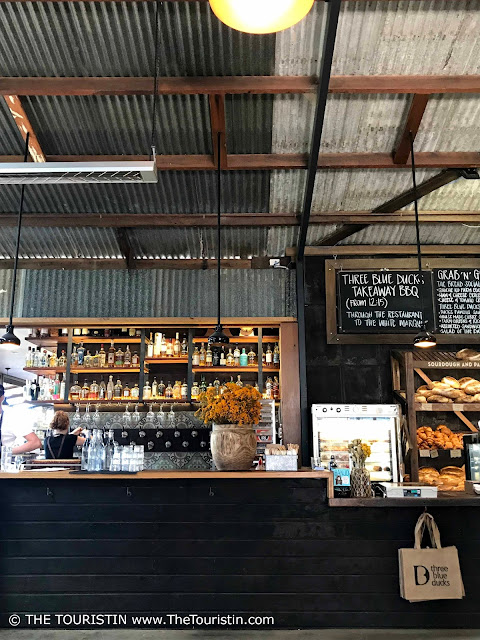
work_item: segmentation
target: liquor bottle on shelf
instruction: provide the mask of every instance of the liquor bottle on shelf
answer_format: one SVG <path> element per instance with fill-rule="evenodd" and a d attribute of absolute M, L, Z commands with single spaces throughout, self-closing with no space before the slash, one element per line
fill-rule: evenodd
<path fill-rule="evenodd" d="M 158 394 L 158 384 L 155 376 L 152 385 L 152 390 L 151 395 L 152 399 L 153 399 L 157 398 Z"/>
<path fill-rule="evenodd" d="M 82 336 L 88 336 L 89 334 L 89 329 L 87 328 L 82 328 L 81 333 Z"/>
<path fill-rule="evenodd" d="M 131 390 L 131 396 L 132 400 L 139 400 L 140 394 L 140 390 L 137 382 L 134 386 Z"/>
<path fill-rule="evenodd" d="M 173 347 L 173 353 L 174 357 L 180 357 L 182 353 L 182 346 L 179 338 L 179 334 L 177 331 L 176 335 L 175 340 Z"/>
<path fill-rule="evenodd" d="M 114 343 L 112 340 L 111 343 L 107 356 L 107 364 L 109 368 L 113 368 L 115 365 L 115 350 Z"/>
<path fill-rule="evenodd" d="M 131 395 L 131 391 L 129 386 L 128 383 L 126 383 L 123 389 L 123 398 L 126 399 L 130 399 Z"/>
<path fill-rule="evenodd" d="M 83 342 L 81 342 L 80 345 L 77 350 L 78 366 L 84 366 L 85 350 L 84 345 L 83 347 Z"/>
<path fill-rule="evenodd" d="M 213 356 L 212 351 L 210 345 L 208 345 L 205 356 L 205 364 L 207 367 L 211 367 L 213 363 Z"/>
<path fill-rule="evenodd" d="M 220 366 L 220 352 L 218 348 L 212 350 L 212 365 L 213 367 L 217 367 Z"/>
<path fill-rule="evenodd" d="M 62 328 L 58 335 L 60 335 L 64 337 L 68 336 L 68 328 Z"/>
<path fill-rule="evenodd" d="M 108 328 L 105 328 L 104 331 L 104 336 L 105 338 L 109 338 L 111 336 L 112 332 L 112 330 Z"/>
<path fill-rule="evenodd" d="M 207 389 L 207 387 L 204 375 L 201 376 L 200 389 L 201 393 L 204 393 Z"/>
<path fill-rule="evenodd" d="M 135 328 L 129 328 L 128 331 L 128 336 L 131 337 L 135 337 L 136 333 Z"/>
<path fill-rule="evenodd" d="M 168 382 L 165 392 L 165 398 L 168 399 L 173 399 L 173 389 L 171 383 L 172 382 Z"/>
<path fill-rule="evenodd" d="M 257 362 L 257 359 L 256 354 L 253 350 L 253 347 L 248 354 L 248 366 L 256 366 Z"/>
<path fill-rule="evenodd" d="M 107 391 L 106 386 L 102 375 L 101 380 L 99 386 L 99 399 L 103 400 L 106 399 L 107 395 Z"/>
<path fill-rule="evenodd" d="M 115 359 L 115 367 L 123 367 L 124 361 L 124 353 L 120 345 L 117 351 L 116 350 Z"/>
<path fill-rule="evenodd" d="M 162 336 L 160 348 L 160 356 L 163 357 L 167 357 L 167 343 L 166 339 L 165 334 L 161 334 Z"/>
<path fill-rule="evenodd" d="M 62 400 L 65 398 L 66 384 L 65 377 L 63 374 L 62 377 L 60 384 L 60 389 L 59 394 L 60 398 L 58 399 Z"/>
<path fill-rule="evenodd" d="M 233 354 L 234 356 L 234 364 L 235 366 L 239 366 L 240 364 L 240 350 L 238 344 L 236 344 L 235 347 Z"/>
<path fill-rule="evenodd" d="M 38 386 L 36 380 L 33 380 L 31 384 L 30 392 L 31 396 L 30 400 L 34 401 L 38 399 Z"/>
<path fill-rule="evenodd" d="M 280 398 L 279 385 L 278 377 L 275 376 L 273 380 L 272 390 L 273 392 L 273 399 L 277 400 Z"/>
<path fill-rule="evenodd" d="M 106 353 L 104 349 L 104 344 L 101 344 L 101 348 L 98 354 L 98 366 L 103 369 L 106 365 Z"/>
<path fill-rule="evenodd" d="M 157 394 L 159 398 L 164 398 L 165 396 L 165 390 L 166 388 L 164 382 L 163 384 L 163 380 L 161 380 L 158 386 L 157 393 Z"/>
<path fill-rule="evenodd" d="M 153 357 L 161 357 L 161 350 L 162 334 L 160 333 L 155 333 L 155 337 L 153 351 Z"/>
<path fill-rule="evenodd" d="M 93 357 L 90 352 L 88 349 L 84 357 L 84 366 L 90 368 L 93 366 Z"/>
<path fill-rule="evenodd" d="M 181 386 L 181 399 L 183 400 L 187 400 L 188 398 L 188 385 L 185 379 L 184 380 Z"/>
<path fill-rule="evenodd" d="M 224 347 L 222 347 L 220 354 L 219 362 L 219 366 L 226 366 L 227 362 L 226 360 L 226 356 Z"/>
<path fill-rule="evenodd" d="M 98 400 L 99 398 L 99 387 L 95 380 L 94 380 L 90 386 L 89 397 L 90 400 Z"/>
<path fill-rule="evenodd" d="M 194 380 L 192 385 L 191 394 L 191 399 L 192 401 L 196 401 L 198 398 L 200 394 L 200 389 L 197 382 Z"/>
<path fill-rule="evenodd" d="M 74 328 L 73 331 L 73 336 L 81 336 L 81 328 Z"/>
<path fill-rule="evenodd" d="M 113 400 L 118 400 L 122 399 L 123 391 L 123 386 L 119 378 L 114 386 Z"/>
<path fill-rule="evenodd" d="M 220 395 L 220 388 L 221 384 L 219 378 L 218 380 L 218 376 L 217 378 L 215 378 L 213 385 L 216 391 L 217 396 Z"/>
<path fill-rule="evenodd" d="M 52 353 L 49 357 L 48 362 L 48 367 L 53 367 L 53 368 L 57 366 L 57 359 L 55 355 L 55 354 Z M 59 364 L 58 366 L 60 366 Z"/>
<path fill-rule="evenodd" d="M 197 345 L 194 349 L 192 356 L 192 365 L 195 367 L 199 366 L 200 362 L 200 353 L 198 348 Z"/>
<path fill-rule="evenodd" d="M 135 352 L 133 352 L 131 361 L 132 367 L 139 367 L 140 365 L 140 359 L 138 354 L 135 350 Z"/>
<path fill-rule="evenodd" d="M 199 354 L 199 365 L 201 366 L 205 366 L 206 364 L 206 351 L 203 343 L 202 343 Z"/>
<path fill-rule="evenodd" d="M 271 367 L 273 363 L 273 354 L 270 343 L 268 346 L 265 355 L 265 366 L 267 367 Z"/>
<path fill-rule="evenodd" d="M 78 380 L 74 381 L 76 382 L 70 387 L 69 396 L 70 401 L 75 401 L 81 399 L 81 388 L 78 382 Z"/>
<path fill-rule="evenodd" d="M 125 367 L 129 367 L 131 366 L 132 356 L 129 345 L 127 345 L 124 356 L 124 365 Z"/>
<path fill-rule="evenodd" d="M 177 380 L 174 385 L 173 388 L 173 399 L 180 400 L 181 398 L 181 382 Z"/>
<path fill-rule="evenodd" d="M 71 367 L 73 368 L 77 366 L 78 366 L 78 357 L 77 350 L 76 346 L 74 346 L 72 351 L 71 358 Z"/>
<path fill-rule="evenodd" d="M 149 342 L 147 345 L 147 358 L 151 358 L 154 357 L 154 350 L 153 335 L 151 331 L 150 334 Z"/>
<path fill-rule="evenodd" d="M 276 343 L 273 352 L 273 364 L 276 368 L 280 366 L 280 352 L 279 345 L 280 344 Z"/>
<path fill-rule="evenodd" d="M 265 398 L 270 400 L 273 399 L 273 382 L 271 377 L 267 377 L 266 381 L 265 390 Z"/>
<path fill-rule="evenodd" d="M 60 380 L 58 372 L 55 377 L 52 396 L 54 400 L 59 400 L 60 398 Z"/>
<path fill-rule="evenodd" d="M 61 355 L 58 359 L 58 362 L 56 366 L 63 368 L 67 367 L 66 366 L 67 359 L 66 355 L 65 350 L 63 350 L 61 351 Z"/>
<path fill-rule="evenodd" d="M 226 359 L 226 364 L 229 368 L 230 367 L 234 366 L 235 362 L 234 356 L 232 352 L 232 348 L 230 346 Z"/>
<path fill-rule="evenodd" d="M 28 347 L 28 349 L 25 358 L 25 366 L 26 368 L 30 368 L 31 366 L 31 347 Z"/>
<path fill-rule="evenodd" d="M 237 377 L 237 380 L 235 384 L 239 387 L 243 387 L 243 383 L 241 379 L 241 377 L 239 374 Z"/>
<path fill-rule="evenodd" d="M 149 382 L 148 379 L 147 379 L 143 389 L 143 399 L 146 400 L 150 400 L 152 396 L 152 390 Z"/>
<path fill-rule="evenodd" d="M 112 400 L 114 395 L 114 390 L 115 386 L 113 380 L 113 375 L 109 375 L 109 381 L 107 385 L 107 400 Z"/>
<path fill-rule="evenodd" d="M 95 353 L 95 355 L 92 355 L 91 364 L 92 367 L 95 368 L 99 368 L 100 364 L 100 358 L 98 348 Z"/>
<path fill-rule="evenodd" d="M 181 356 L 184 357 L 188 356 L 188 345 L 187 336 L 184 334 L 181 346 Z"/>
<path fill-rule="evenodd" d="M 86 380 L 85 379 L 84 384 L 81 390 L 81 398 L 82 400 L 86 400 L 88 399 L 89 391 L 89 386 Z"/>
<path fill-rule="evenodd" d="M 240 353 L 239 363 L 241 367 L 245 367 L 248 366 L 248 355 L 247 355 L 245 347 L 242 349 L 241 355 Z"/>
<path fill-rule="evenodd" d="M 42 368 L 45 368 L 49 366 L 49 358 L 46 350 L 43 350 L 42 356 L 42 360 L 41 364 Z"/>

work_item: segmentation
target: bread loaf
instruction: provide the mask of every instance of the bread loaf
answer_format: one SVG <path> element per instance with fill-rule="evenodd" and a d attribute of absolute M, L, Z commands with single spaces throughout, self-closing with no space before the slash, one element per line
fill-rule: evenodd
<path fill-rule="evenodd" d="M 473 378 L 469 377 L 464 377 L 459 380 L 459 382 L 460 388 L 463 389 L 469 384 L 472 382 L 476 382 Z"/>
<path fill-rule="evenodd" d="M 417 403 L 427 403 L 427 398 L 424 396 L 419 394 L 415 394 L 414 398 L 414 402 Z"/>
<path fill-rule="evenodd" d="M 420 482 L 430 485 L 437 486 L 441 483 L 440 474 L 437 470 L 432 467 L 424 467 L 419 469 L 419 478 Z"/>
<path fill-rule="evenodd" d="M 480 392 L 480 382 L 476 381 L 472 381 L 464 387 L 463 386 L 463 390 L 466 394 L 475 396 L 474 395 Z"/>
<path fill-rule="evenodd" d="M 435 392 L 442 389 L 445 390 L 445 389 L 449 389 L 452 387 L 448 384 L 443 382 L 438 381 L 434 381 L 433 384 L 433 389 Z"/>
<path fill-rule="evenodd" d="M 480 359 L 480 353 L 474 350 L 470 349 L 463 349 L 456 353 L 456 355 L 457 359 L 461 360 L 474 361 L 479 361 Z"/>
<path fill-rule="evenodd" d="M 438 394 L 432 394 L 427 398 L 427 402 L 430 403 L 449 403 L 453 402 L 453 400 L 442 395 Z"/>
<path fill-rule="evenodd" d="M 462 390 L 451 388 L 453 387 L 450 387 L 446 389 L 435 389 L 434 394 L 443 396 L 447 398 L 454 399 L 458 399 L 464 396 L 466 394 L 461 391 Z"/>
<path fill-rule="evenodd" d="M 450 376 L 443 377 L 441 382 L 447 384 L 455 389 L 459 389 L 460 385 L 458 380 Z"/>

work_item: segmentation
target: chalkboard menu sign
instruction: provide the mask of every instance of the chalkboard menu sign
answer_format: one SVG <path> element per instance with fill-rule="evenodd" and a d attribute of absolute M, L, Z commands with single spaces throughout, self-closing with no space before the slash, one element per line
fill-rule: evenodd
<path fill-rule="evenodd" d="M 435 307 L 438 333 L 449 334 L 480 334 L 480 269 L 446 268 L 434 270 Z"/>
<path fill-rule="evenodd" d="M 419 274 L 414 270 L 406 271 L 382 270 L 378 271 L 337 271 L 337 317 L 339 333 L 404 333 L 411 334 L 417 332 L 423 321 Z M 432 280 L 430 272 L 424 272 L 424 281 L 425 306 L 427 310 L 432 309 Z M 427 317 L 429 329 L 434 327 L 432 314 Z"/>

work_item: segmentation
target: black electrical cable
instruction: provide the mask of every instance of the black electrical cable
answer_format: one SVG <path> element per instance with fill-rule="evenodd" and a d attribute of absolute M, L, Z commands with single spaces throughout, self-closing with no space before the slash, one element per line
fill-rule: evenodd
<path fill-rule="evenodd" d="M 155 20 L 154 43 L 154 71 L 153 76 L 154 80 L 153 87 L 153 98 L 152 117 L 151 140 L 151 145 L 150 145 L 152 154 L 154 154 L 156 133 L 156 115 L 158 96 L 158 61 L 159 39 L 159 0 L 156 0 L 155 5 Z"/>
<path fill-rule="evenodd" d="M 217 179 L 217 302 L 218 320 L 217 324 L 221 325 L 221 135 L 219 131 L 217 135 L 217 158 L 218 162 Z"/>

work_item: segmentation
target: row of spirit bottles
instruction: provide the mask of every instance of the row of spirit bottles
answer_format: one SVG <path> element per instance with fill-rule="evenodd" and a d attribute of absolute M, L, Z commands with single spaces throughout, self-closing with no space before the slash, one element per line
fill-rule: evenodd
<path fill-rule="evenodd" d="M 185 333 L 181 342 L 180 340 L 180 334 L 176 333 L 175 339 L 168 339 L 164 333 L 155 333 L 155 336 L 150 332 L 150 340 L 147 346 L 147 358 L 151 358 L 188 357 L 188 342 Z"/>
<path fill-rule="evenodd" d="M 192 364 L 194 367 L 199 366 L 211 366 L 216 367 L 220 366 L 233 367 L 237 366 L 242 367 L 253 366 L 257 366 L 258 360 L 256 352 L 251 348 L 248 354 L 245 347 L 240 350 L 238 343 L 234 348 L 229 347 L 227 352 L 225 348 L 212 348 L 208 345 L 206 349 L 203 343 L 200 348 L 195 347 L 192 358 Z M 280 366 L 280 352 L 278 342 L 272 351 L 270 343 L 265 351 L 262 352 L 262 365 L 265 367 L 274 367 L 276 368 Z"/>
<path fill-rule="evenodd" d="M 60 400 L 64 398 L 65 392 L 65 381 L 62 375 L 57 373 L 54 379 L 46 376 L 39 376 L 38 379 L 33 381 L 27 380 L 23 390 L 24 399 L 28 401 L 43 401 Z"/>
<path fill-rule="evenodd" d="M 129 345 L 127 345 L 124 351 L 120 345 L 116 350 L 113 340 L 107 352 L 101 343 L 101 348 L 93 354 L 85 348 L 82 342 L 78 348 L 74 347 L 71 359 L 71 364 L 72 368 L 78 367 L 95 368 L 107 368 L 140 367 L 140 358 L 137 351 L 131 352 Z"/>
<path fill-rule="evenodd" d="M 39 346 L 36 350 L 34 347 L 29 347 L 26 354 L 25 361 L 25 368 L 38 368 L 61 367 L 66 367 L 67 358 L 64 349 L 61 353 L 61 356 L 57 358 L 56 354 L 50 354 L 45 350 L 41 350 Z"/>

